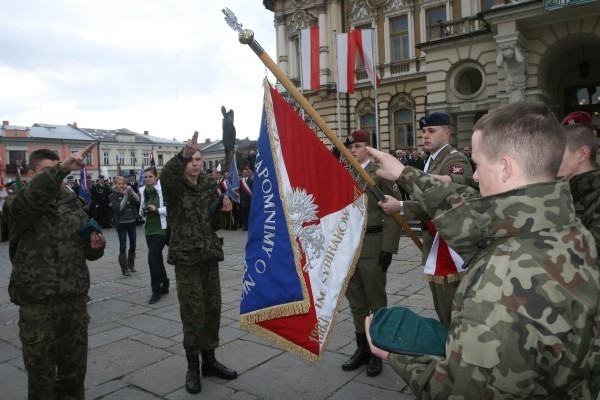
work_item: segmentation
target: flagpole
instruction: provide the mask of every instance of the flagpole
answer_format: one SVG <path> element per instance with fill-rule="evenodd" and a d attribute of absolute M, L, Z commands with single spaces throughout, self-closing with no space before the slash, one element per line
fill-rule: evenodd
<path fill-rule="evenodd" d="M 327 136 L 336 147 L 352 165 L 365 181 L 379 201 L 386 202 L 385 196 L 381 190 L 366 171 L 362 167 L 322 118 L 299 91 L 296 87 L 254 38 L 254 31 L 247 29 L 244 30 L 231 10 L 225 8 L 221 11 L 226 15 L 225 20 L 230 27 L 238 32 L 240 43 L 248 45 L 265 65 L 296 100 L 306 111 Z M 423 245 L 418 237 L 402 217 L 397 213 L 392 216 L 402 227 L 418 248 L 422 251 Z"/>
<path fill-rule="evenodd" d="M 374 78 L 375 100 L 376 127 L 377 150 L 381 150 L 379 126 L 380 128 L 379 119 L 378 96 L 377 73 L 375 62 L 375 47 L 373 43 L 374 31 L 372 27 L 371 41 L 372 51 L 373 69 L 372 73 Z"/>

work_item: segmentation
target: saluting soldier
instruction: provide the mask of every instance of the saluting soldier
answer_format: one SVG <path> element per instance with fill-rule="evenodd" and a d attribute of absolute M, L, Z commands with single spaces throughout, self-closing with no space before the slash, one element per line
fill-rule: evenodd
<path fill-rule="evenodd" d="M 368 364 L 367 371 L 367 376 L 371 377 L 379 375 L 382 370 L 382 360 L 371 354 L 367 340 L 364 325 L 366 317 L 380 308 L 387 306 L 386 282 L 388 268 L 391 263 L 393 254 L 397 252 L 400 235 L 400 227 L 392 217 L 386 216 L 381 208 L 377 206 L 378 200 L 357 171 L 351 169 L 350 173 L 367 194 L 368 201 L 367 208 L 367 227 L 363 240 L 361 252 L 354 274 L 349 282 L 346 294 L 350 307 L 354 323 L 357 345 L 357 349 L 350 359 L 343 363 L 342 369 L 346 371 L 355 370 L 364 364 Z M 383 192 L 398 199 L 400 195 L 398 186 L 382 179 L 376 175 L 377 167 L 370 159 L 366 148 L 370 142 L 368 133 L 360 129 L 351 133 L 347 140 L 346 144 L 352 154 L 355 158 Z"/>

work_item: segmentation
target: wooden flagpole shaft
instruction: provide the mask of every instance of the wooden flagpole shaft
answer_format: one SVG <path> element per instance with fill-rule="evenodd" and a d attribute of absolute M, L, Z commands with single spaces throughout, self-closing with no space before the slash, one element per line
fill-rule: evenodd
<path fill-rule="evenodd" d="M 273 60 L 255 40 L 253 31 L 248 29 L 244 30 L 238 29 L 240 43 L 248 45 L 288 91 L 310 116 L 336 147 L 360 174 L 377 198 L 382 202 L 386 202 L 386 198 L 370 176 L 362 167 L 360 163 L 353 157 L 351 153 L 329 127 L 323 119 L 300 92 Z M 392 216 L 401 226 L 419 249 L 423 252 L 423 245 L 418 237 L 402 217 L 397 213 Z M 223 10 L 226 15 L 228 14 Z"/>

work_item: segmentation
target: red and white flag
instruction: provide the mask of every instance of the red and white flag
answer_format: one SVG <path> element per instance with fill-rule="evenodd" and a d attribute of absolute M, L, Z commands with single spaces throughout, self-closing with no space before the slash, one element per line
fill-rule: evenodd
<path fill-rule="evenodd" d="M 379 82 L 379 78 L 376 73 L 373 55 L 372 36 L 372 30 L 368 29 L 356 30 L 350 32 L 337 35 L 337 64 L 338 86 L 338 92 L 350 93 L 354 93 L 354 86 L 356 66 L 356 59 L 357 51 L 362 60 L 370 80 L 375 88 Z"/>
<path fill-rule="evenodd" d="M 240 327 L 272 341 L 281 347 L 316 363 L 324 352 L 334 325 L 335 318 L 359 256 L 366 224 L 366 194 L 282 96 L 265 81 L 264 111 L 259 138 L 254 181 L 240 310 Z"/>
<path fill-rule="evenodd" d="M 320 86 L 320 71 L 319 48 L 319 27 L 301 28 L 300 40 L 301 52 L 301 65 L 302 69 L 301 76 L 301 84 L 303 90 L 318 90 Z"/>

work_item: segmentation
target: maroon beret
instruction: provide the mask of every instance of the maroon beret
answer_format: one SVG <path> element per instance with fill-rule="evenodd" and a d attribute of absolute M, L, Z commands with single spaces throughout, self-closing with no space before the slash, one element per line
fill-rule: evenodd
<path fill-rule="evenodd" d="M 592 127 L 592 118 L 590 114 L 586 112 L 582 111 L 576 111 L 567 115 L 563 120 L 561 124 L 563 125 L 582 124 L 588 127 Z"/>
<path fill-rule="evenodd" d="M 360 142 L 370 143 L 369 133 L 366 132 L 362 130 L 356 130 L 350 134 L 346 142 L 348 144 L 350 144 Z"/>

